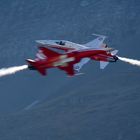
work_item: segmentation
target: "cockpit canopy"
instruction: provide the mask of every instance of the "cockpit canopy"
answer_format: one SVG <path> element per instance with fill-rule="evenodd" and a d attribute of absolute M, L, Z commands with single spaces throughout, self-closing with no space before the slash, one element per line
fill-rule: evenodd
<path fill-rule="evenodd" d="M 60 40 L 61 41 L 56 41 L 55 43 L 59 45 L 65 45 L 65 42 Z"/>

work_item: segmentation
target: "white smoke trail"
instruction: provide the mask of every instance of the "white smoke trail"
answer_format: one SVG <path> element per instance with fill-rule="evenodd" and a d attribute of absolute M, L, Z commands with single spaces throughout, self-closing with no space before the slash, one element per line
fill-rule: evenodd
<path fill-rule="evenodd" d="M 140 66 L 140 60 L 136 60 L 128 58 L 122 57 L 118 57 L 119 60 L 126 62 L 132 65 Z"/>
<path fill-rule="evenodd" d="M 28 68 L 28 65 L 24 65 L 20 66 L 16 66 L 7 68 L 4 68 L 0 69 L 0 77 L 12 74 L 16 73 L 16 72 L 24 70 Z"/>

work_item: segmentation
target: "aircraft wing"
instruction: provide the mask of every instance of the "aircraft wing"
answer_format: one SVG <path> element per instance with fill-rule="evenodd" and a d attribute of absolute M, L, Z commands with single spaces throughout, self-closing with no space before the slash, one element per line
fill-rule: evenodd
<path fill-rule="evenodd" d="M 90 48 L 97 48 L 95 49 L 99 48 L 97 49 L 102 48 L 103 43 L 106 37 L 107 36 L 97 35 L 100 36 L 95 39 L 83 45 Z M 78 63 L 74 65 L 74 69 L 79 72 L 82 67 L 87 63 L 88 63 L 90 59 L 89 58 L 85 58 L 83 59 Z M 109 49 L 111 48 L 106 48 L 106 50 Z M 95 33 L 94 35 L 96 35 Z"/>
<path fill-rule="evenodd" d="M 106 37 L 104 36 L 100 36 L 95 39 L 83 45 L 87 46 L 85 47 L 96 48 L 100 48 L 104 41 Z"/>
<path fill-rule="evenodd" d="M 88 63 L 90 59 L 88 58 L 83 58 L 80 62 L 75 64 L 74 67 L 74 71 L 75 69 L 78 73 L 82 67 L 87 63 Z"/>
<path fill-rule="evenodd" d="M 49 47 L 57 49 L 62 50 L 66 52 L 71 51 L 76 49 L 73 48 L 66 47 L 62 46 L 64 47 L 57 45 L 59 46 L 55 45 L 50 45 L 45 47 Z"/>
<path fill-rule="evenodd" d="M 42 45 L 46 45 L 44 46 L 58 49 L 63 50 L 67 52 L 69 51 L 76 50 L 86 49 L 87 47 L 86 46 L 75 43 L 65 40 L 36 40 L 36 42 Z"/>
<path fill-rule="evenodd" d="M 65 66 L 59 66 L 58 68 L 61 70 L 65 71 L 69 76 L 73 76 L 75 74 L 73 66 L 73 64 L 67 63 L 67 65 Z"/>
<path fill-rule="evenodd" d="M 48 57 L 55 56 L 61 55 L 59 53 L 47 48 L 44 46 L 39 46 L 39 51 L 40 51 L 46 56 Z"/>

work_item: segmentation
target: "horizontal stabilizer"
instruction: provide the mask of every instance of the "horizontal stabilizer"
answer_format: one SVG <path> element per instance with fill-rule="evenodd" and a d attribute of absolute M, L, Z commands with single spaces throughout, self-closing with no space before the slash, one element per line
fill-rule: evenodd
<path fill-rule="evenodd" d="M 46 69 L 42 68 L 36 68 L 39 72 L 40 73 L 43 75 L 46 75 Z"/>
<path fill-rule="evenodd" d="M 29 67 L 28 65 L 29 69 L 33 69 L 38 71 L 40 74 L 45 75 L 46 75 L 46 69 L 41 67 L 37 66 L 37 62 L 36 62 L 33 60 L 29 59 L 25 60 L 29 63 Z"/>
<path fill-rule="evenodd" d="M 109 62 L 100 61 L 100 69 L 104 69 L 109 63 Z M 115 50 L 111 52 L 112 53 L 110 54 L 115 56 L 118 52 L 118 50 Z"/>
<path fill-rule="evenodd" d="M 111 52 L 112 55 L 116 55 L 118 52 L 118 50 L 115 50 Z"/>
<path fill-rule="evenodd" d="M 100 61 L 100 69 L 104 69 L 109 63 L 109 62 Z"/>

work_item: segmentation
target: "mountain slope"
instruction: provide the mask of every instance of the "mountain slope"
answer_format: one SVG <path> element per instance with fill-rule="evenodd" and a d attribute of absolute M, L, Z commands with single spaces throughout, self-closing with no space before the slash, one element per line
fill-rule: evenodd
<path fill-rule="evenodd" d="M 37 72 L 29 71 L 25 71 L 6 77 L 0 78 L 0 110 L 1 114 L 0 119 L 1 128 L 0 135 L 0 139 L 4 140 L 15 139 L 21 140 L 32 139 L 73 139 L 77 140 L 86 139 L 105 139 L 109 140 L 113 139 L 120 140 L 139 139 L 139 115 L 139 93 L 140 89 L 139 84 L 140 80 L 138 67 L 132 66 L 118 61 L 117 63 L 111 64 L 103 71 L 99 70 L 99 64 L 96 62 L 91 62 L 85 66 L 82 70 L 85 74 L 77 77 L 69 78 L 62 72 L 58 70 L 49 70 L 47 77 L 41 77 Z M 112 0 L 102 1 L 82 0 L 73 1 L 63 0 L 59 1 L 53 0 L 44 0 L 40 1 L 34 0 L 27 1 L 9 0 L 6 1 L 2 0 L 0 2 L 0 48 L 0 63 L 1 67 L 5 67 L 24 64 L 26 58 L 33 58 L 37 49 L 34 40 L 41 39 L 64 39 L 80 43 L 84 43 L 93 39 L 92 33 L 104 34 L 108 36 L 106 41 L 110 46 L 119 50 L 119 55 L 139 59 L 139 42 L 140 30 L 139 25 L 140 17 L 139 12 L 140 6 L 140 2 L 131 0 L 125 1 L 110 1 Z"/>

